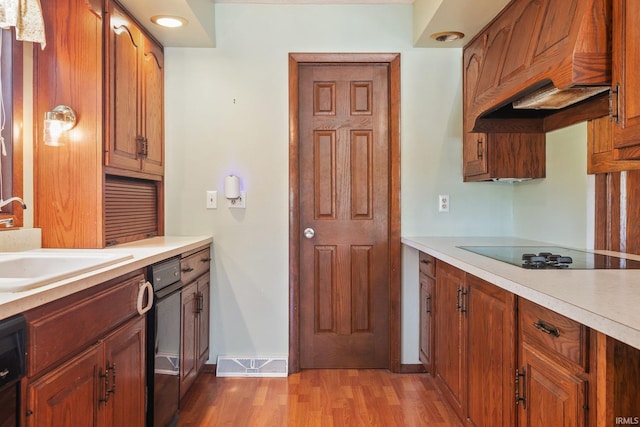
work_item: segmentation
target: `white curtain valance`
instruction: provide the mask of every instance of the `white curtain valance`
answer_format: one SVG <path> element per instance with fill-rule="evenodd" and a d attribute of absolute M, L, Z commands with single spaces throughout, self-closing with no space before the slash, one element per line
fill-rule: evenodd
<path fill-rule="evenodd" d="M 15 27 L 17 40 L 27 41 L 36 43 L 40 43 L 43 50 L 46 44 L 43 18 L 41 6 L 39 0 L 0 0 L 0 27 L 4 28 Z"/>

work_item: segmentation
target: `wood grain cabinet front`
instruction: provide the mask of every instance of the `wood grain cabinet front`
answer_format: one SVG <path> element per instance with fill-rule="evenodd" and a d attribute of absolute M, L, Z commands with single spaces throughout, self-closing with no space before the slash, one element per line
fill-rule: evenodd
<path fill-rule="evenodd" d="M 474 131 L 476 115 L 474 105 L 483 95 L 497 84 L 504 49 L 497 47 L 505 45 L 505 37 L 510 33 L 504 28 L 494 33 L 488 29 L 483 36 L 475 38 L 463 51 L 463 114 L 463 176 L 465 181 L 485 181 L 497 178 L 514 178 L 519 179 L 544 178 L 546 171 L 545 133 L 486 133 Z"/>
<path fill-rule="evenodd" d="M 517 372 L 516 400 L 518 404 L 518 419 L 520 427 L 549 425 L 565 427 L 591 425 L 595 421 L 596 407 L 589 399 L 589 390 L 595 396 L 596 384 L 592 363 L 594 358 L 590 357 L 590 341 L 591 331 L 583 325 L 568 318 L 524 299 L 518 301 L 519 347 L 519 362 Z"/>
<path fill-rule="evenodd" d="M 515 389 L 515 295 L 439 260 L 436 265 L 436 313 L 435 366 L 437 382 L 445 397 L 463 420 L 474 426 L 506 426 L 515 424 L 515 405 L 512 394 Z"/>
<path fill-rule="evenodd" d="M 100 285 L 96 291 L 87 290 L 29 311 L 25 315 L 28 325 L 27 360 L 27 377 L 23 380 L 24 396 L 22 425 L 74 427 L 80 425 L 109 426 L 143 426 L 145 421 L 146 355 L 146 316 L 137 314 L 138 295 L 143 289 L 144 277 L 141 273 L 128 277 Z"/>
<path fill-rule="evenodd" d="M 163 49 L 146 35 L 128 14 L 114 3 L 109 0 L 108 5 L 109 28 L 107 49 L 108 59 L 108 69 L 107 73 L 109 85 L 107 90 L 109 126 L 105 162 L 106 166 L 137 172 L 163 175 L 164 169 L 163 128 L 163 84 L 164 62 Z"/>
<path fill-rule="evenodd" d="M 419 334 L 419 359 L 426 371 L 434 375 L 434 354 L 435 332 L 435 274 L 436 258 L 421 252 L 419 255 L 419 283 L 420 289 L 419 294 L 420 302 L 419 306 L 420 308 L 419 317 L 420 321 Z"/>
<path fill-rule="evenodd" d="M 153 41 L 131 17 L 111 0 L 67 0 L 42 2 L 44 24 L 48 34 L 47 49 L 34 51 L 34 116 L 41 117 L 54 106 L 62 104 L 73 108 L 78 116 L 77 125 L 60 140 L 64 147 L 46 145 L 41 125 L 34 126 L 34 189 L 38 202 L 35 206 L 34 225 L 42 230 L 42 246 L 60 248 L 98 248 L 164 234 L 163 210 L 164 206 L 163 76 L 164 70 L 162 47 Z"/>
<path fill-rule="evenodd" d="M 180 398 L 184 397 L 202 368 L 209 357 L 210 305 L 210 248 L 206 247 L 184 254 L 181 259 L 181 277 L 185 285 L 182 292 L 182 334 L 180 380 Z"/>
<path fill-rule="evenodd" d="M 614 138 L 614 146 L 617 150 L 616 154 L 618 159 L 625 160 L 640 160 L 640 72 L 640 51 L 637 46 L 640 39 L 640 3 L 636 0 L 613 0 L 613 23 L 612 27 L 613 37 L 612 85 L 613 95 Z"/>

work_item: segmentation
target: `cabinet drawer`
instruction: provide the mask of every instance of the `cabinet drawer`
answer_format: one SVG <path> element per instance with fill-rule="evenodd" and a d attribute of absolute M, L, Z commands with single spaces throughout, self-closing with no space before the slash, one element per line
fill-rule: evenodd
<path fill-rule="evenodd" d="M 432 256 L 422 252 L 419 252 L 419 268 L 420 272 L 425 274 L 435 279 L 435 269 L 436 259 Z"/>
<path fill-rule="evenodd" d="M 206 247 L 205 249 L 202 249 L 183 257 L 180 262 L 181 270 L 181 279 L 183 283 L 187 284 L 191 282 L 195 279 L 209 270 L 211 258 L 210 255 L 210 248 Z"/>
<path fill-rule="evenodd" d="M 559 356 L 581 366 L 586 369 L 587 365 L 588 337 L 588 328 L 578 322 L 524 299 L 519 299 L 519 317 L 520 329 L 523 339 L 534 346 L 555 356 Z"/>
<path fill-rule="evenodd" d="M 72 296 L 25 313 L 28 322 L 27 365 L 27 375 L 30 377 L 73 355 L 92 344 L 118 325 L 137 315 L 137 299 L 141 282 L 144 282 L 144 274 L 139 274 L 78 300 Z"/>

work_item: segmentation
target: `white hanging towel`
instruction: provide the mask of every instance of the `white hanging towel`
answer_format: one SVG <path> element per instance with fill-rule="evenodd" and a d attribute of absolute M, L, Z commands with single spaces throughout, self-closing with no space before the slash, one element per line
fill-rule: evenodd
<path fill-rule="evenodd" d="M 46 44 L 44 25 L 41 6 L 39 0 L 0 0 L 0 27 L 5 28 L 16 27 L 16 40 L 40 43 L 42 50 Z"/>

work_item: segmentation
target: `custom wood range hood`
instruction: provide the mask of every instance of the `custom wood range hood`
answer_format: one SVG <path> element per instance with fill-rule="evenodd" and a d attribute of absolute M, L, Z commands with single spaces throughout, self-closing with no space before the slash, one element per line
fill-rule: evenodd
<path fill-rule="evenodd" d="M 464 48 L 465 102 L 465 129 L 474 132 L 505 132 L 534 133 L 545 132 L 578 122 L 608 114 L 611 79 L 611 0 L 514 0 Z"/>

